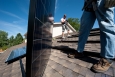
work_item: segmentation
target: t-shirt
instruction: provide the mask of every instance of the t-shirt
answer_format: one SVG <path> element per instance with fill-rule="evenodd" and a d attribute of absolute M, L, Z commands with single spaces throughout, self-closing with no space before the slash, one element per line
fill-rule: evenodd
<path fill-rule="evenodd" d="M 61 23 L 64 24 L 65 24 L 66 19 L 62 18 L 61 19 Z"/>
<path fill-rule="evenodd" d="M 53 24 L 54 22 L 54 17 L 48 17 L 48 21 Z"/>
<path fill-rule="evenodd" d="M 48 17 L 49 21 L 54 21 L 54 18 L 52 17 Z"/>

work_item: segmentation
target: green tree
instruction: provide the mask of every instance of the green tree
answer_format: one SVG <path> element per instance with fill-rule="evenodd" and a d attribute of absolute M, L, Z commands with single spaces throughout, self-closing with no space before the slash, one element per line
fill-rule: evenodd
<path fill-rule="evenodd" d="M 80 22 L 78 18 L 68 18 L 68 21 L 73 28 L 77 31 L 79 30 L 80 26 Z"/>
<path fill-rule="evenodd" d="M 9 39 L 9 46 L 13 46 L 14 44 L 14 39 L 15 41 L 13 34 Z"/>
<path fill-rule="evenodd" d="M 4 31 L 0 30 L 0 48 L 4 49 L 3 50 L 7 48 L 6 46 L 8 45 L 8 33 Z"/>
<path fill-rule="evenodd" d="M 14 45 L 15 45 L 19 44 L 23 42 L 23 38 L 21 34 L 19 33 L 18 33 L 15 38 Z"/>

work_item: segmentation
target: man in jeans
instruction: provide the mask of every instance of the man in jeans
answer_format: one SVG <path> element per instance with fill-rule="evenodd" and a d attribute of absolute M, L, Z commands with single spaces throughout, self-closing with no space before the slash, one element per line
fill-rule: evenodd
<path fill-rule="evenodd" d="M 64 15 L 62 19 L 61 17 L 62 29 L 62 36 L 63 40 L 65 38 L 64 35 L 65 28 L 68 32 L 67 36 L 69 37 L 70 36 L 69 33 L 70 29 L 68 28 L 67 23 L 68 23 L 66 19 L 66 15 Z"/>
<path fill-rule="evenodd" d="M 74 55 L 70 54 L 69 56 L 70 58 L 75 57 L 84 57 L 83 53 L 85 44 L 86 42 L 91 29 L 92 29 L 93 26 L 96 19 L 97 19 L 99 25 L 100 31 L 100 37 L 101 47 L 101 51 L 100 56 L 102 57 L 97 63 L 92 66 L 92 70 L 94 70 L 96 72 L 102 72 L 107 71 L 112 64 L 112 59 L 114 59 L 115 57 L 115 32 L 114 17 L 114 7 L 105 7 L 106 3 L 107 3 L 106 0 L 94 0 L 94 1 L 89 4 L 91 5 L 89 5 L 85 8 L 81 18 L 80 25 L 81 25 L 80 28 L 79 33 L 80 31 L 79 37 L 78 46 L 76 51 Z M 85 0 L 85 5 L 87 5 L 88 1 L 91 1 L 89 0 Z"/>

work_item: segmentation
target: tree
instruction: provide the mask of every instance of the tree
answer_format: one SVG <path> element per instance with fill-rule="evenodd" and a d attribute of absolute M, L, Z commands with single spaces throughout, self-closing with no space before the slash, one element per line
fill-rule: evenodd
<path fill-rule="evenodd" d="M 4 32 L 6 31 L 1 31 L 0 29 L 0 47 L 4 46 L 2 45 L 7 45 L 9 43 L 7 42 L 8 38 L 7 40 L 8 33 Z"/>
<path fill-rule="evenodd" d="M 14 39 L 15 41 L 13 34 L 9 39 L 9 46 L 13 46 L 14 44 Z"/>
<path fill-rule="evenodd" d="M 18 33 L 15 38 L 14 45 L 15 45 L 19 44 L 23 42 L 23 38 L 21 34 L 19 33 Z"/>
<path fill-rule="evenodd" d="M 4 47 L 5 49 L 8 44 L 8 33 L 4 31 L 0 30 L 0 48 L 2 48 L 3 49 Z"/>
<path fill-rule="evenodd" d="M 79 30 L 80 26 L 80 22 L 78 18 L 68 18 L 68 21 L 73 28 L 77 31 Z"/>

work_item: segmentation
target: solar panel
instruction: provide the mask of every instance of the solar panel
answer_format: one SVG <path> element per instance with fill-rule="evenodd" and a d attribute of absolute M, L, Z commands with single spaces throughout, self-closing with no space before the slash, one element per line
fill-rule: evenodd
<path fill-rule="evenodd" d="M 24 47 L 13 50 L 8 57 L 5 62 L 6 63 L 8 63 L 16 60 L 25 56 L 26 54 L 26 46 L 24 46 Z"/>

